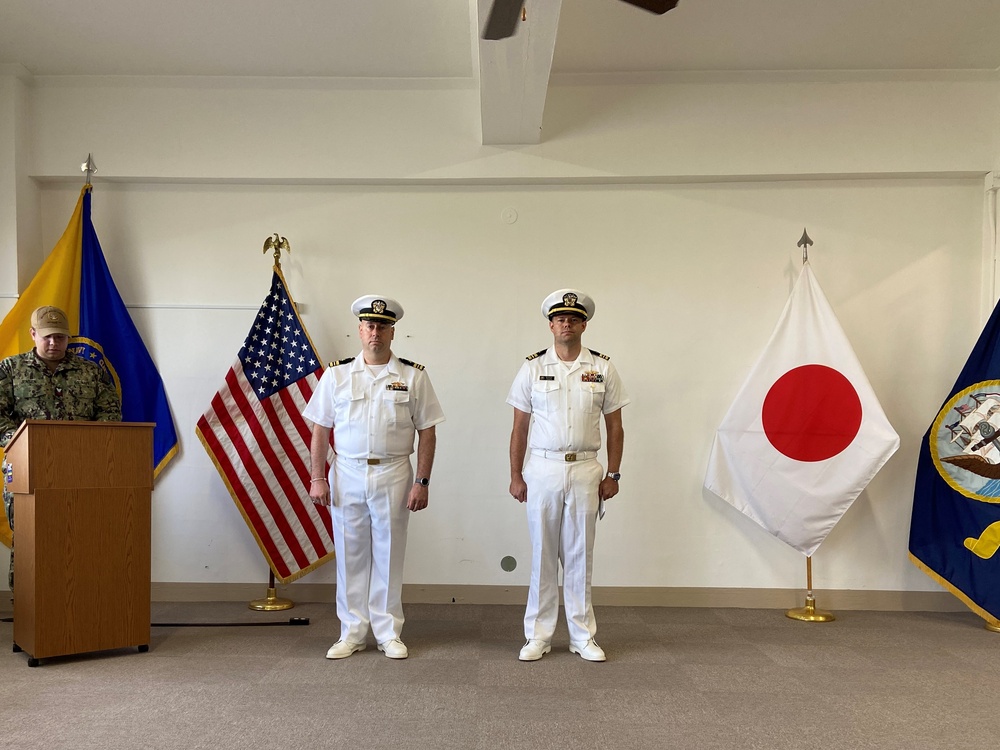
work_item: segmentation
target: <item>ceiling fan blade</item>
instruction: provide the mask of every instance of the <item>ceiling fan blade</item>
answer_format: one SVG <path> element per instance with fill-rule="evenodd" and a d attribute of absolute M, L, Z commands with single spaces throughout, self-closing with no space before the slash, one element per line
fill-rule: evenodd
<path fill-rule="evenodd" d="M 514 35 L 517 23 L 520 18 L 524 0 L 494 0 L 482 36 L 486 40 L 498 40 L 508 38 Z"/>
<path fill-rule="evenodd" d="M 622 1 L 646 10 L 655 14 L 661 15 L 677 6 L 679 0 L 622 0 Z"/>

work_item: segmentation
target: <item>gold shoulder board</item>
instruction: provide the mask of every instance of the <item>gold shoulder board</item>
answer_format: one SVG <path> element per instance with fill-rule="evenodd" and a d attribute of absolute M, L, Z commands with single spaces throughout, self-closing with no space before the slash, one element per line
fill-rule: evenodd
<path fill-rule="evenodd" d="M 404 364 L 415 368 L 419 370 L 425 370 L 424 365 L 416 363 L 410 360 L 403 358 L 399 358 L 399 361 Z"/>

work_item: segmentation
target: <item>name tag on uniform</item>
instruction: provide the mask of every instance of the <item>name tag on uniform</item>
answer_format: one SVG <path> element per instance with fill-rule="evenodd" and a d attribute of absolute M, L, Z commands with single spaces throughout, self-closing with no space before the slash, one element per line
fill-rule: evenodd
<path fill-rule="evenodd" d="M 551 375 L 540 375 L 539 378 L 540 381 L 553 381 L 555 380 L 555 376 Z"/>
<path fill-rule="evenodd" d="M 596 371 L 587 371 L 582 374 L 582 382 L 591 383 L 604 383 L 604 376 L 600 372 Z"/>
<path fill-rule="evenodd" d="M 408 391 L 408 387 L 407 384 L 398 381 L 391 383 L 387 384 L 386 390 L 393 391 Z"/>

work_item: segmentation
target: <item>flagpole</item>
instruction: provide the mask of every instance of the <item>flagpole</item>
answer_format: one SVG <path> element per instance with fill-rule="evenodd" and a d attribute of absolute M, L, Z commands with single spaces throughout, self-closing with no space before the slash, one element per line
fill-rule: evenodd
<path fill-rule="evenodd" d="M 275 580 L 273 570 L 269 570 L 269 580 L 266 598 L 262 599 L 253 600 L 249 602 L 248 608 L 259 611 L 278 611 L 293 608 L 295 603 L 290 600 L 276 597 Z"/>
<path fill-rule="evenodd" d="M 274 571 L 269 569 L 269 580 L 266 598 L 250 601 L 248 608 L 259 611 L 276 611 L 289 609 L 295 606 L 291 600 L 276 597 Z M 282 249 L 290 253 L 290 245 L 286 238 L 276 233 L 266 239 L 263 246 L 263 252 L 266 253 L 269 249 L 273 250 L 274 269 L 280 272 L 280 256 Z"/>
<path fill-rule="evenodd" d="M 86 173 L 86 179 L 85 186 L 91 186 L 91 176 L 98 171 L 92 158 L 92 154 L 88 154 L 87 161 L 81 164 L 81 171 Z"/>
<path fill-rule="evenodd" d="M 836 619 L 832 613 L 816 609 L 815 604 L 812 587 L 812 560 L 811 556 L 807 556 L 806 560 L 807 582 L 807 589 L 806 593 L 805 604 L 802 608 L 790 609 L 785 613 L 788 618 L 808 622 L 828 622 Z"/>
<path fill-rule="evenodd" d="M 813 592 L 812 573 L 812 556 L 806 556 L 806 568 L 807 588 L 804 607 L 786 610 L 786 616 L 793 619 L 810 622 L 827 622 L 835 620 L 835 616 L 831 613 L 816 609 Z M 804 226 L 802 235 L 796 245 L 802 248 L 802 262 L 804 266 L 808 261 L 808 248 L 814 244 Z"/>
<path fill-rule="evenodd" d="M 814 244 L 808 235 L 805 226 L 802 235 L 799 241 L 797 242 L 797 246 L 802 247 L 802 261 L 803 265 L 808 262 L 808 247 Z"/>

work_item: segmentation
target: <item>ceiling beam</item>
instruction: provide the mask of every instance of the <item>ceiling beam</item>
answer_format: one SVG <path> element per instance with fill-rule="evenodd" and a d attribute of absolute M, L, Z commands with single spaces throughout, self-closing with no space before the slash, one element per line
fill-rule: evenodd
<path fill-rule="evenodd" d="M 482 132 L 483 145 L 501 145 L 534 144 L 540 141 L 544 107 L 551 69 L 559 17 L 562 0 L 525 0 L 527 19 L 519 22 L 514 36 L 498 41 L 482 40 L 482 32 L 493 0 L 478 0 L 479 20 L 479 68 Z"/>

